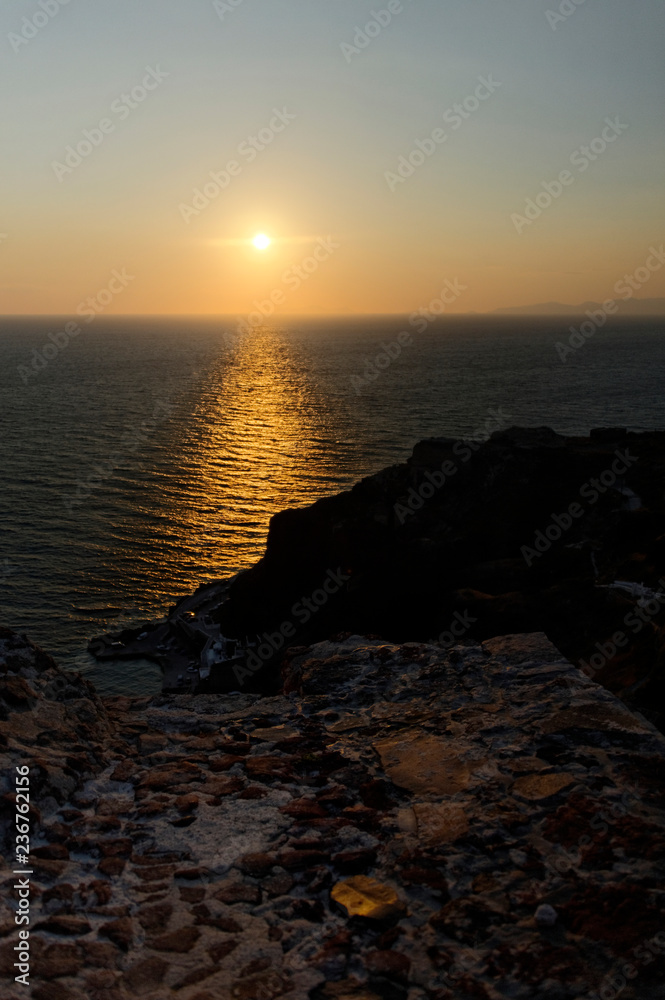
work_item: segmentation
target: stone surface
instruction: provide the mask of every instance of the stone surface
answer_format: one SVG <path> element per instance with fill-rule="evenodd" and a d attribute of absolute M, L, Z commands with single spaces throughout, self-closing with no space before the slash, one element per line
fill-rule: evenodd
<path fill-rule="evenodd" d="M 59 701 L 59 670 L 21 639 L 15 661 L 33 693 L 12 682 L 0 748 L 4 775 L 10 775 L 16 757 L 34 762 L 35 788 L 31 816 L 35 868 L 32 883 L 31 994 L 39 1000 L 232 1000 L 236 998 L 419 1000 L 583 1000 L 609 993 L 613 976 L 630 962 L 636 972 L 620 989 L 621 1000 L 665 1000 L 665 848 L 664 739 L 655 729 L 565 660 L 541 634 L 510 635 L 446 650 L 435 644 L 395 644 L 351 635 L 288 653 L 293 687 L 290 696 L 210 695 L 100 700 L 83 682 L 64 679 L 73 700 Z M 20 1000 L 28 994 L 13 981 L 15 899 L 6 880 L 0 906 L 0 996 Z M 229 767 L 216 765 L 220 754 L 234 757 Z"/>
<path fill-rule="evenodd" d="M 417 825 L 417 836 L 428 846 L 435 847 L 439 844 L 453 842 L 466 834 L 469 830 L 469 822 L 465 808 L 461 803 L 450 802 L 418 803 L 414 807 Z"/>
<path fill-rule="evenodd" d="M 532 801 L 547 799 L 573 784 L 573 780 L 568 774 L 552 773 L 546 774 L 532 775 L 518 778 L 513 785 L 513 793 Z"/>
<path fill-rule="evenodd" d="M 350 917 L 358 916 L 379 921 L 401 916 L 404 912 L 405 908 L 397 893 L 393 888 L 374 879 L 364 876 L 356 876 L 336 884 L 331 891 L 331 898 L 337 903 L 342 906 Z"/>
<path fill-rule="evenodd" d="M 422 736 L 416 733 L 407 735 L 380 742 L 376 744 L 385 771 L 395 785 L 416 793 L 440 795 L 452 795 L 467 788 L 472 777 L 468 766 L 455 752 L 448 741 L 435 736 Z"/>

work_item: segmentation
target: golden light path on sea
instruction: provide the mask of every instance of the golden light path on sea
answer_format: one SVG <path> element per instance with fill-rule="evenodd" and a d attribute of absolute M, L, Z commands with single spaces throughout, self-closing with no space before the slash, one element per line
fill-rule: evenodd
<path fill-rule="evenodd" d="M 179 446 L 183 490 L 173 493 L 173 522 L 180 525 L 181 543 L 198 555 L 201 578 L 223 565 L 233 571 L 252 564 L 264 551 L 270 517 L 282 508 L 304 505 L 335 490 L 330 488 L 340 471 L 326 436 L 328 428 L 335 425 L 329 402 L 316 392 L 308 376 L 307 364 L 288 334 L 274 329 L 257 329 L 248 335 L 230 334 L 235 341 L 216 369 L 211 372 L 193 408 L 191 421 L 183 429 L 186 438 Z"/>

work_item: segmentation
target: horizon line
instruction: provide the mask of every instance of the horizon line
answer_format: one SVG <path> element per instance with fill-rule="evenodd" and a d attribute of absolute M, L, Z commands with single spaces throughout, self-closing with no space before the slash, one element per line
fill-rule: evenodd
<path fill-rule="evenodd" d="M 435 321 L 443 321 L 464 318 L 478 318 L 509 319 L 539 317 L 554 319 L 584 315 L 585 307 L 602 304 L 590 300 L 578 306 L 561 305 L 565 312 L 550 312 L 541 310 L 525 311 L 530 307 L 502 307 L 485 312 L 474 311 L 436 314 Z M 142 312 L 113 312 L 105 315 L 100 313 L 95 316 L 95 320 L 137 319 L 205 319 L 238 322 L 245 318 L 247 314 L 203 312 L 199 313 L 181 312 L 160 313 Z M 266 317 L 266 322 L 255 327 L 271 325 L 283 321 L 303 320 L 360 319 L 385 319 L 410 317 L 414 311 L 408 312 L 376 312 L 308 313 L 282 314 L 278 316 Z M 44 312 L 32 313 L 0 313 L 0 321 L 20 319 L 63 319 L 70 320 L 76 317 L 75 313 Z M 610 321 L 629 317 L 645 319 L 665 319 L 665 298 L 662 312 L 631 314 L 630 308 L 608 317 Z M 639 300 L 633 299 L 633 303 L 647 300 Z"/>

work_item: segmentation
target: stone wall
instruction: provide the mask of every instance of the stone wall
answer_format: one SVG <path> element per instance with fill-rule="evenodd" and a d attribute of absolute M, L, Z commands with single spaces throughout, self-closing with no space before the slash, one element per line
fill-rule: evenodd
<path fill-rule="evenodd" d="M 276 998 L 420 1000 L 448 998 L 665 998 L 665 851 L 664 738 L 648 723 L 566 661 L 542 634 L 506 636 L 445 651 L 438 645 L 386 643 L 353 635 L 291 651 L 284 670 L 285 694 L 274 697 L 244 694 L 98 699 L 85 682 L 62 675 L 48 657 L 3 634 L 3 777 L 19 762 L 30 760 L 34 782 L 30 993 L 12 981 L 16 932 L 10 856 L 6 852 L 0 922 L 0 991 L 6 999 L 75 1000 Z"/>

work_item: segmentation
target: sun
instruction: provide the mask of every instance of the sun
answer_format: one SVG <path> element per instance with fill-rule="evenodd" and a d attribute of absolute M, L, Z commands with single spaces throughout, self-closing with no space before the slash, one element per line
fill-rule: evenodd
<path fill-rule="evenodd" d="M 259 250 L 264 250 L 268 248 L 271 244 L 271 240 L 265 233 L 259 233 L 252 239 L 252 243 L 255 248 Z"/>

